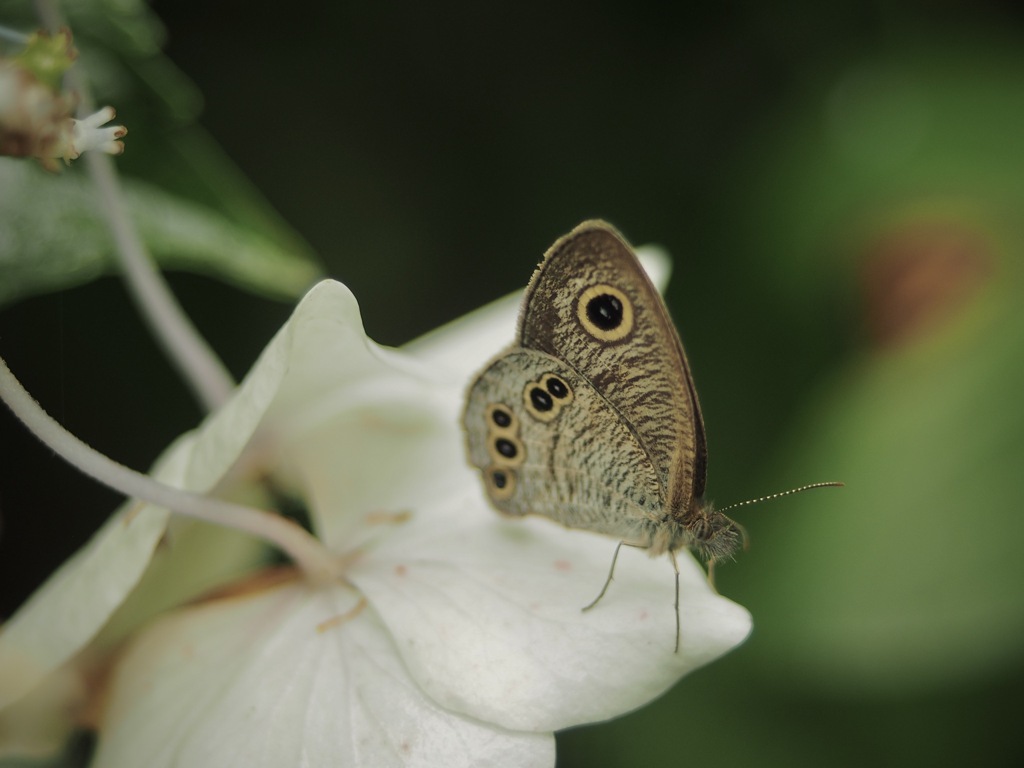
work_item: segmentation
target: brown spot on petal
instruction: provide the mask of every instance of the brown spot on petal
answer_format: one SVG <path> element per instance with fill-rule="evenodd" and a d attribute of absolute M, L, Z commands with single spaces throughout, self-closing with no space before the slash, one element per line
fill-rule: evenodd
<path fill-rule="evenodd" d="M 232 583 L 220 586 L 190 602 L 190 604 L 200 604 L 216 600 L 235 598 L 271 589 L 288 582 L 301 580 L 301 574 L 294 565 L 281 565 L 264 568 L 249 574 Z"/>
<path fill-rule="evenodd" d="M 335 627 L 340 626 L 357 617 L 367 606 L 367 600 L 363 597 L 361 597 L 354 607 L 345 613 L 336 615 L 320 623 L 316 627 L 317 633 L 323 633 Z"/>
<path fill-rule="evenodd" d="M 572 570 L 572 565 L 569 561 L 563 560 L 554 560 L 554 566 L 555 570 L 562 572 L 566 572 Z"/>
<path fill-rule="evenodd" d="M 124 641 L 103 654 L 88 648 L 81 653 L 69 664 L 55 674 L 65 674 L 73 670 L 80 674 L 85 698 L 65 703 L 77 724 L 82 729 L 98 730 L 102 727 L 110 696 L 112 677 L 125 644 Z"/>
<path fill-rule="evenodd" d="M 868 333 L 879 346 L 894 346 L 928 334 L 963 310 L 993 275 L 995 258 L 991 239 L 968 224 L 946 220 L 912 222 L 882 235 L 868 251 L 861 272 L 861 284 L 866 303 L 865 317 Z"/>
<path fill-rule="evenodd" d="M 412 516 L 412 512 L 408 510 L 393 511 L 377 510 L 367 514 L 365 518 L 367 524 L 372 525 L 378 525 L 382 524 L 395 525 L 402 524 L 408 521 Z"/>

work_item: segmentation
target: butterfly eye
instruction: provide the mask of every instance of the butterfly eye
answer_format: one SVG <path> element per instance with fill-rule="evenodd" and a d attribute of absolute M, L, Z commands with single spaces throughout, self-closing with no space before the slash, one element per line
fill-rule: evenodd
<path fill-rule="evenodd" d="M 587 288 L 580 296 L 577 302 L 577 318 L 588 334 L 601 341 L 619 341 L 629 335 L 634 325 L 633 304 L 622 291 L 610 285 L 600 284 Z"/>

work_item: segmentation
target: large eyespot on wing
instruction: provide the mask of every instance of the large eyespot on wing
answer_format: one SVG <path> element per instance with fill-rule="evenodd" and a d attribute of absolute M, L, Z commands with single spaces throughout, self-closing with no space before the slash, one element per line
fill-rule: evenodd
<path fill-rule="evenodd" d="M 672 509 L 688 510 L 703 493 L 706 471 L 706 447 L 702 418 L 683 347 L 662 300 L 628 244 L 608 223 L 588 220 L 557 241 L 547 253 L 528 286 L 520 319 L 519 342 L 524 347 L 554 356 L 587 380 L 632 429 L 661 476 Z"/>
<path fill-rule="evenodd" d="M 587 287 L 576 299 L 576 313 L 579 324 L 585 332 L 596 340 L 609 343 L 621 341 L 628 338 L 634 329 L 634 303 L 623 291 L 613 285 L 601 283 Z"/>

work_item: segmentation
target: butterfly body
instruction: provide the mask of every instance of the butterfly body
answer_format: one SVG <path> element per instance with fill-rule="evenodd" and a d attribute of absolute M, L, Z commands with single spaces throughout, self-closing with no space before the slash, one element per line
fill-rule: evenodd
<path fill-rule="evenodd" d="M 516 342 L 486 367 L 470 386 L 464 418 L 470 462 L 481 471 L 489 500 L 499 511 L 511 515 L 541 514 L 570 527 L 606 534 L 648 550 L 652 556 L 686 547 L 710 561 L 731 555 L 740 543 L 740 529 L 703 499 L 706 470 L 706 448 L 703 423 L 684 350 L 662 300 L 628 245 L 610 225 L 594 220 L 582 224 L 552 246 L 530 282 L 522 308 Z"/>

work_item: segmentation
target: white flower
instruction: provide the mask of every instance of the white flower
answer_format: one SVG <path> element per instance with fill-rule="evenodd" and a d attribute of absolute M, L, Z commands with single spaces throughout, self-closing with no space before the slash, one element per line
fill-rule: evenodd
<path fill-rule="evenodd" d="M 235 496 L 259 491 L 262 477 L 306 500 L 314 531 L 342 563 L 342 580 L 317 586 L 289 568 L 258 572 L 213 596 L 147 621 L 118 655 L 100 715 L 96 766 L 553 765 L 555 730 L 628 712 L 655 698 L 688 672 L 741 643 L 751 627 L 747 611 L 714 593 L 693 558 L 680 556 L 682 648 L 675 654 L 672 567 L 633 551 L 622 552 L 613 588 L 596 609 L 582 614 L 606 576 L 615 542 L 587 532 L 567 530 L 545 519 L 505 520 L 488 507 L 477 475 L 467 465 L 458 421 L 469 376 L 513 335 L 516 299 L 501 301 L 399 351 L 379 347 L 365 337 L 355 300 L 344 286 L 327 280 L 309 292 L 227 405 L 171 447 L 155 474 L 180 487 Z M 113 623 L 128 628 L 140 624 L 139 613 L 124 606 L 165 531 L 166 513 L 146 508 L 121 512 L 10 621 L 0 637 L 0 703 L 16 713 L 23 697 L 69 663 L 84 647 L 111 646 L 124 631 L 99 631 L 121 605 Z M 251 552 L 224 550 L 223 562 L 191 561 L 186 570 L 199 585 L 225 584 L 214 572 L 251 566 Z M 176 585 L 187 566 L 164 568 L 163 600 L 179 605 L 198 588 Z"/>
<path fill-rule="evenodd" d="M 72 120 L 72 137 L 66 152 L 61 155 L 68 159 L 75 159 L 85 152 L 97 150 L 112 155 L 118 155 L 124 153 L 124 144 L 119 140 L 127 134 L 127 129 L 120 125 L 105 125 L 115 118 L 115 110 L 111 107 L 107 106 L 80 120 Z"/>

